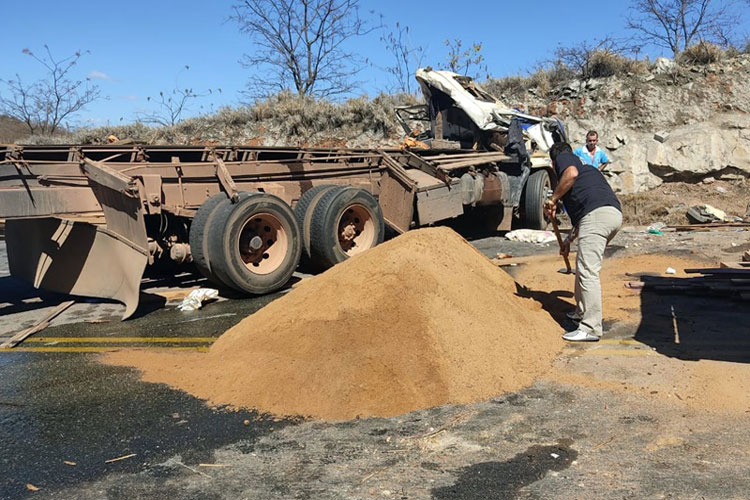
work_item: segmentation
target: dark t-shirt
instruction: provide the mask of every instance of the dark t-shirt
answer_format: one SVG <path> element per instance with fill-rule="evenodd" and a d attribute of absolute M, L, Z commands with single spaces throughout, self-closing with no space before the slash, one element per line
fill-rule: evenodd
<path fill-rule="evenodd" d="M 601 172 L 597 169 L 590 166 L 584 167 L 579 158 L 572 153 L 565 152 L 558 155 L 555 162 L 558 179 L 562 177 L 564 170 L 571 166 L 575 166 L 578 170 L 578 175 L 571 189 L 563 196 L 562 200 L 573 224 L 577 225 L 584 216 L 595 209 L 606 206 L 612 206 L 621 211 L 621 206 L 617 198 Z"/>

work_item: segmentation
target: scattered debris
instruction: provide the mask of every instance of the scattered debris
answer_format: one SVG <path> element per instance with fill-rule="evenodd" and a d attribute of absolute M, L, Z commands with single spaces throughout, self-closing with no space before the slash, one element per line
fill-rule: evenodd
<path fill-rule="evenodd" d="M 30 483 L 28 483 L 27 482 L 26 487 L 29 491 L 39 491 L 40 488 L 39 488 L 34 485 Z"/>
<path fill-rule="evenodd" d="M 76 466 L 77 464 L 78 463 L 71 461 L 65 460 L 64 459 L 63 464 L 70 466 Z"/>
<path fill-rule="evenodd" d="M 670 274 L 671 275 L 676 274 L 676 270 L 674 268 L 670 267 L 668 267 L 665 272 L 666 274 Z"/>
<path fill-rule="evenodd" d="M 137 454 L 134 453 L 130 454 L 112 459 L 106 460 L 105 463 L 106 464 L 112 463 L 128 459 L 137 456 L 135 455 Z"/>
<path fill-rule="evenodd" d="M 722 221 L 726 220 L 726 213 L 723 211 L 709 205 L 697 205 L 689 208 L 686 214 L 691 223 L 703 224 Z"/>
<path fill-rule="evenodd" d="M 15 347 L 30 336 L 44 329 L 50 325 L 51 321 L 75 303 L 73 300 L 69 300 L 62 303 L 57 306 L 45 316 L 41 318 L 32 326 L 19 332 L 12 337 L 1 344 L 0 343 L 0 348 L 11 348 Z"/>
<path fill-rule="evenodd" d="M 182 311 L 191 311 L 200 309 L 204 302 L 218 299 L 218 290 L 209 288 L 199 288 L 190 292 L 183 300 L 178 309 Z"/>

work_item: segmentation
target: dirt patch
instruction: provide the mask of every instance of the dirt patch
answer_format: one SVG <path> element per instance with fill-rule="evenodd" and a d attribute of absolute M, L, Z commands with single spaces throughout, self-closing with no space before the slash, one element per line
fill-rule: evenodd
<path fill-rule="evenodd" d="M 626 288 L 625 284 L 629 281 L 639 281 L 637 276 L 627 276 L 627 273 L 633 274 L 644 273 L 661 276 L 685 277 L 684 268 L 698 268 L 708 266 L 705 261 L 670 255 L 647 255 L 632 255 L 624 258 L 604 258 L 601 274 L 603 309 L 603 319 L 611 321 L 624 321 L 634 323 L 640 322 L 640 312 L 642 307 L 640 291 Z M 545 309 L 556 316 L 570 310 L 575 304 L 572 293 L 576 276 L 557 273 L 564 265 L 560 255 L 546 255 L 528 259 L 528 263 L 513 271 L 514 278 L 532 293 L 536 292 L 537 297 L 544 302 Z M 666 270 L 670 267 L 676 270 L 676 275 L 667 275 Z M 575 253 L 571 253 L 571 265 L 575 268 Z M 539 291 L 548 296 L 539 296 Z"/>
<path fill-rule="evenodd" d="M 647 192 L 628 195 L 618 195 L 622 203 L 624 224 L 641 225 L 648 225 L 658 222 L 675 225 L 686 224 L 690 223 L 685 213 L 691 206 L 707 204 L 724 211 L 730 216 L 744 217 L 748 209 L 747 191 L 750 187 L 750 182 L 747 178 L 734 181 L 715 181 L 709 184 L 699 183 L 673 182 L 665 183 L 658 187 Z"/>
<path fill-rule="evenodd" d="M 279 415 L 302 415 L 337 420 L 368 416 L 388 416 L 448 403 L 468 403 L 525 387 L 548 369 L 562 346 L 558 326 L 537 302 L 517 296 L 516 282 L 451 230 L 443 227 L 409 232 L 305 282 L 226 332 L 206 354 L 180 354 L 123 350 L 106 356 L 106 362 L 139 367 L 145 380 L 173 385 L 217 405 L 255 408 Z"/>
<path fill-rule="evenodd" d="M 584 387 L 637 394 L 645 398 L 667 399 L 675 404 L 711 411 L 750 412 L 750 364 L 710 359 L 685 359 L 661 353 L 659 346 L 633 344 L 633 340 L 613 338 L 605 332 L 604 342 L 588 345 L 572 344 L 573 351 L 569 351 L 556 362 L 554 370 L 545 375 L 550 381 Z M 642 311 L 659 311 L 649 301 L 671 302 L 669 298 L 656 294 L 643 295 L 637 290 L 631 290 L 623 286 L 629 281 L 637 281 L 638 277 L 629 277 L 625 273 L 646 273 L 663 277 L 668 266 L 677 270 L 676 277 L 685 277 L 684 268 L 714 266 L 718 264 L 674 255 L 647 255 L 605 259 L 601 275 L 604 319 L 612 323 L 620 322 L 633 325 L 629 330 L 634 332 L 637 326 L 653 319 L 642 317 Z M 573 305 L 572 295 L 563 292 L 573 290 L 574 277 L 557 273 L 562 261 L 559 256 L 542 256 L 530 259 L 529 263 L 514 271 L 515 278 L 536 297 L 553 316 L 560 319 Z M 747 341 L 743 340 L 746 329 L 733 327 L 735 334 L 725 348 L 741 350 L 746 349 Z M 691 342 L 705 342 L 708 346 L 712 345 L 712 337 L 701 339 L 682 339 L 683 344 L 670 345 L 672 351 L 686 343 L 689 352 Z M 690 313 L 682 307 L 679 322 L 689 326 L 697 320 L 685 315 Z M 672 335 L 672 321 L 668 318 L 663 322 L 665 338 Z M 716 345 L 727 342 L 728 338 L 713 338 Z M 692 313 L 698 317 L 704 313 L 696 307 Z"/>

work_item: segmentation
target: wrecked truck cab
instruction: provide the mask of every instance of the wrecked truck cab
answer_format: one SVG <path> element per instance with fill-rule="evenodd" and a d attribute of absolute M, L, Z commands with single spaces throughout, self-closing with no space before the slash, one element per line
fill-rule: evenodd
<path fill-rule="evenodd" d="M 468 149 L 492 151 L 504 151 L 508 149 L 509 130 L 515 120 L 520 126 L 528 155 L 538 152 L 546 153 L 555 142 L 567 142 L 564 126 L 558 119 L 533 116 L 509 107 L 487 92 L 470 77 L 447 71 L 433 70 L 429 67 L 417 69 L 416 78 L 424 94 L 425 104 L 398 108 L 396 114 L 407 135 L 414 135 L 431 147 L 439 149 Z M 429 123 L 428 130 L 416 135 L 409 122 Z"/>
<path fill-rule="evenodd" d="M 542 207 L 543 201 L 549 197 L 556 183 L 556 176 L 547 153 L 552 145 L 558 142 L 567 142 L 565 128 L 560 120 L 529 115 L 509 107 L 487 92 L 471 78 L 448 71 L 439 71 L 428 68 L 417 69 L 416 76 L 424 96 L 425 104 L 398 108 L 395 113 L 406 134 L 435 150 L 493 151 L 506 154 L 507 158 L 472 170 L 462 181 L 463 188 L 469 191 L 485 192 L 486 188 L 478 184 L 498 184 L 504 193 L 501 203 L 506 214 L 510 210 L 525 228 L 542 229 L 548 225 Z M 424 132 L 415 134 L 415 123 L 419 123 Z M 471 202 L 481 202 L 481 197 Z"/>

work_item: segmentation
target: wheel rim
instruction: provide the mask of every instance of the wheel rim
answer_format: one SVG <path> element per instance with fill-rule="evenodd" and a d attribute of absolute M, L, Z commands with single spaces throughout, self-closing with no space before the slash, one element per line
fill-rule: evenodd
<path fill-rule="evenodd" d="M 246 221 L 240 232 L 238 246 L 240 256 L 247 269 L 253 273 L 263 275 L 272 273 L 281 266 L 287 254 L 290 242 L 289 235 L 281 221 L 275 215 L 268 213 L 257 213 Z"/>
<path fill-rule="evenodd" d="M 337 226 L 338 241 L 342 251 L 348 256 L 352 256 L 362 252 L 374 246 L 376 238 L 375 223 L 374 219 L 371 213 L 365 206 L 358 204 L 348 205 L 339 218 Z"/>

